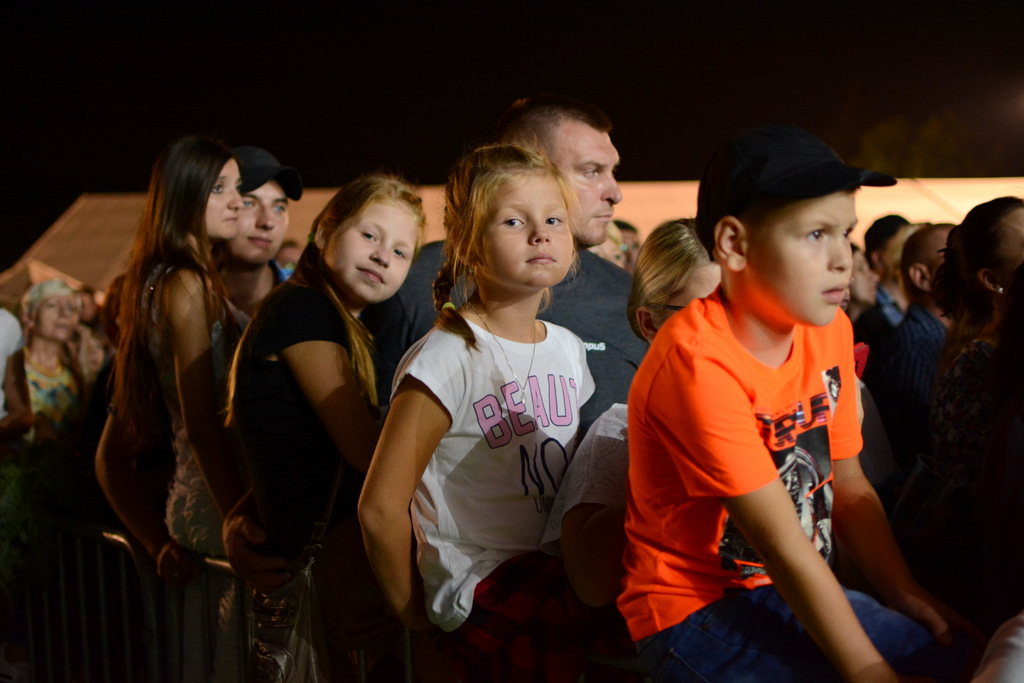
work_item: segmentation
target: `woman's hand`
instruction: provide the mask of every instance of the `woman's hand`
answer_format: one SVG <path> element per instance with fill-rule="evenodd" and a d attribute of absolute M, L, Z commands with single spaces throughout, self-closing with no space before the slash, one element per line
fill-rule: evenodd
<path fill-rule="evenodd" d="M 154 556 L 158 576 L 167 583 L 173 586 L 180 586 L 200 577 L 201 571 L 184 548 L 172 539 L 167 539 Z"/>

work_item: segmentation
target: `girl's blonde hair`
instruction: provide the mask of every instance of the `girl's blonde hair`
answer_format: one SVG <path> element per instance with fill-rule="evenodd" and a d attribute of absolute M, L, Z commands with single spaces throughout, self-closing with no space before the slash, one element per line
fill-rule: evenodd
<path fill-rule="evenodd" d="M 397 176 L 380 173 L 363 175 L 341 187 L 315 219 L 309 241 L 296 266 L 294 274 L 282 287 L 305 286 L 324 294 L 332 303 L 344 321 L 349 340 L 349 356 L 352 371 L 363 398 L 374 407 L 378 405 L 373 339 L 365 325 L 344 306 L 330 268 L 316 242 L 316 236 L 320 236 L 328 252 L 341 233 L 371 205 L 377 203 L 388 203 L 407 208 L 414 216 L 418 229 L 414 248 L 413 259 L 417 256 L 422 245 L 426 221 L 421 199 L 412 185 Z M 266 307 L 261 305 L 248 326 L 233 360 L 229 378 L 228 425 L 233 421 L 232 408 L 239 358 L 248 352 L 257 332 L 269 314 Z"/>
<path fill-rule="evenodd" d="M 575 233 L 577 195 L 554 164 L 540 151 L 517 144 L 493 144 L 480 147 L 462 157 L 454 166 L 445 189 L 444 225 L 446 233 L 444 262 L 433 285 L 434 306 L 439 312 L 435 325 L 439 328 L 462 337 L 469 348 L 476 348 L 476 338 L 467 322 L 451 307 L 444 306 L 451 301 L 453 291 L 460 288 L 458 299 L 466 300 L 475 287 L 473 270 L 483 262 L 483 235 L 489 221 L 493 219 L 496 198 L 502 187 L 512 179 L 528 175 L 547 174 L 556 181 L 569 214 L 570 232 Z M 550 293 L 545 291 L 545 305 Z"/>
<path fill-rule="evenodd" d="M 697 268 L 711 263 L 708 253 L 697 235 L 693 218 L 665 221 L 655 228 L 643 243 L 637 258 L 627 310 L 630 325 L 636 336 L 646 340 L 638 323 L 636 313 L 639 308 L 645 306 L 657 310 L 656 317 L 661 321 L 667 317 L 661 308 L 668 304 L 680 290 L 684 288 Z"/>

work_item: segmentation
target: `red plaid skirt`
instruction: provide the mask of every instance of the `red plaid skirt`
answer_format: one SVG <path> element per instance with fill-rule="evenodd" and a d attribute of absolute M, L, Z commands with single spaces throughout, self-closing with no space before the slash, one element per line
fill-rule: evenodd
<path fill-rule="evenodd" d="M 617 656 L 635 652 L 622 619 L 613 607 L 598 609 L 585 606 L 576 597 L 566 577 L 561 559 L 539 552 L 532 552 L 506 560 L 476 586 L 472 611 L 466 621 L 449 636 L 450 648 L 460 680 L 466 683 L 504 681 L 509 683 L 574 682 L 584 670 L 586 653 L 597 653 Z"/>

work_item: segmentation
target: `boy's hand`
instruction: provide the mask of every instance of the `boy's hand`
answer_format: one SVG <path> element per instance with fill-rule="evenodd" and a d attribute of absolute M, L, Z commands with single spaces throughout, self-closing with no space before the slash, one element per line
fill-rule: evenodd
<path fill-rule="evenodd" d="M 986 639 L 980 630 L 961 616 L 954 610 L 916 584 L 902 591 L 890 601 L 890 607 L 914 619 L 928 628 L 937 640 L 944 645 L 948 646 L 953 644 L 953 630 L 961 631 L 969 635 L 976 646 L 983 648 L 986 644 Z"/>

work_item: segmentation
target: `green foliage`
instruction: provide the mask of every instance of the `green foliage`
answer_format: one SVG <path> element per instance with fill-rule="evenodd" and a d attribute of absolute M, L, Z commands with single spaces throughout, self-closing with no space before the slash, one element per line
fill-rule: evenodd
<path fill-rule="evenodd" d="M 970 177 L 986 174 L 986 169 L 999 167 L 998 151 L 977 143 L 974 132 L 952 112 L 946 111 L 938 114 L 932 113 L 920 126 L 903 115 L 891 117 L 874 126 L 863 134 L 860 143 L 859 153 L 852 161 L 857 165 L 901 177 L 917 178 L 932 177 Z"/>
<path fill-rule="evenodd" d="M 83 502 L 83 474 L 81 461 L 53 442 L 45 442 L 31 447 L 25 453 L 9 457 L 0 462 L 0 590 L 7 590 L 31 583 L 37 584 L 44 583 L 54 575 L 57 562 L 57 517 L 75 511 Z"/>

